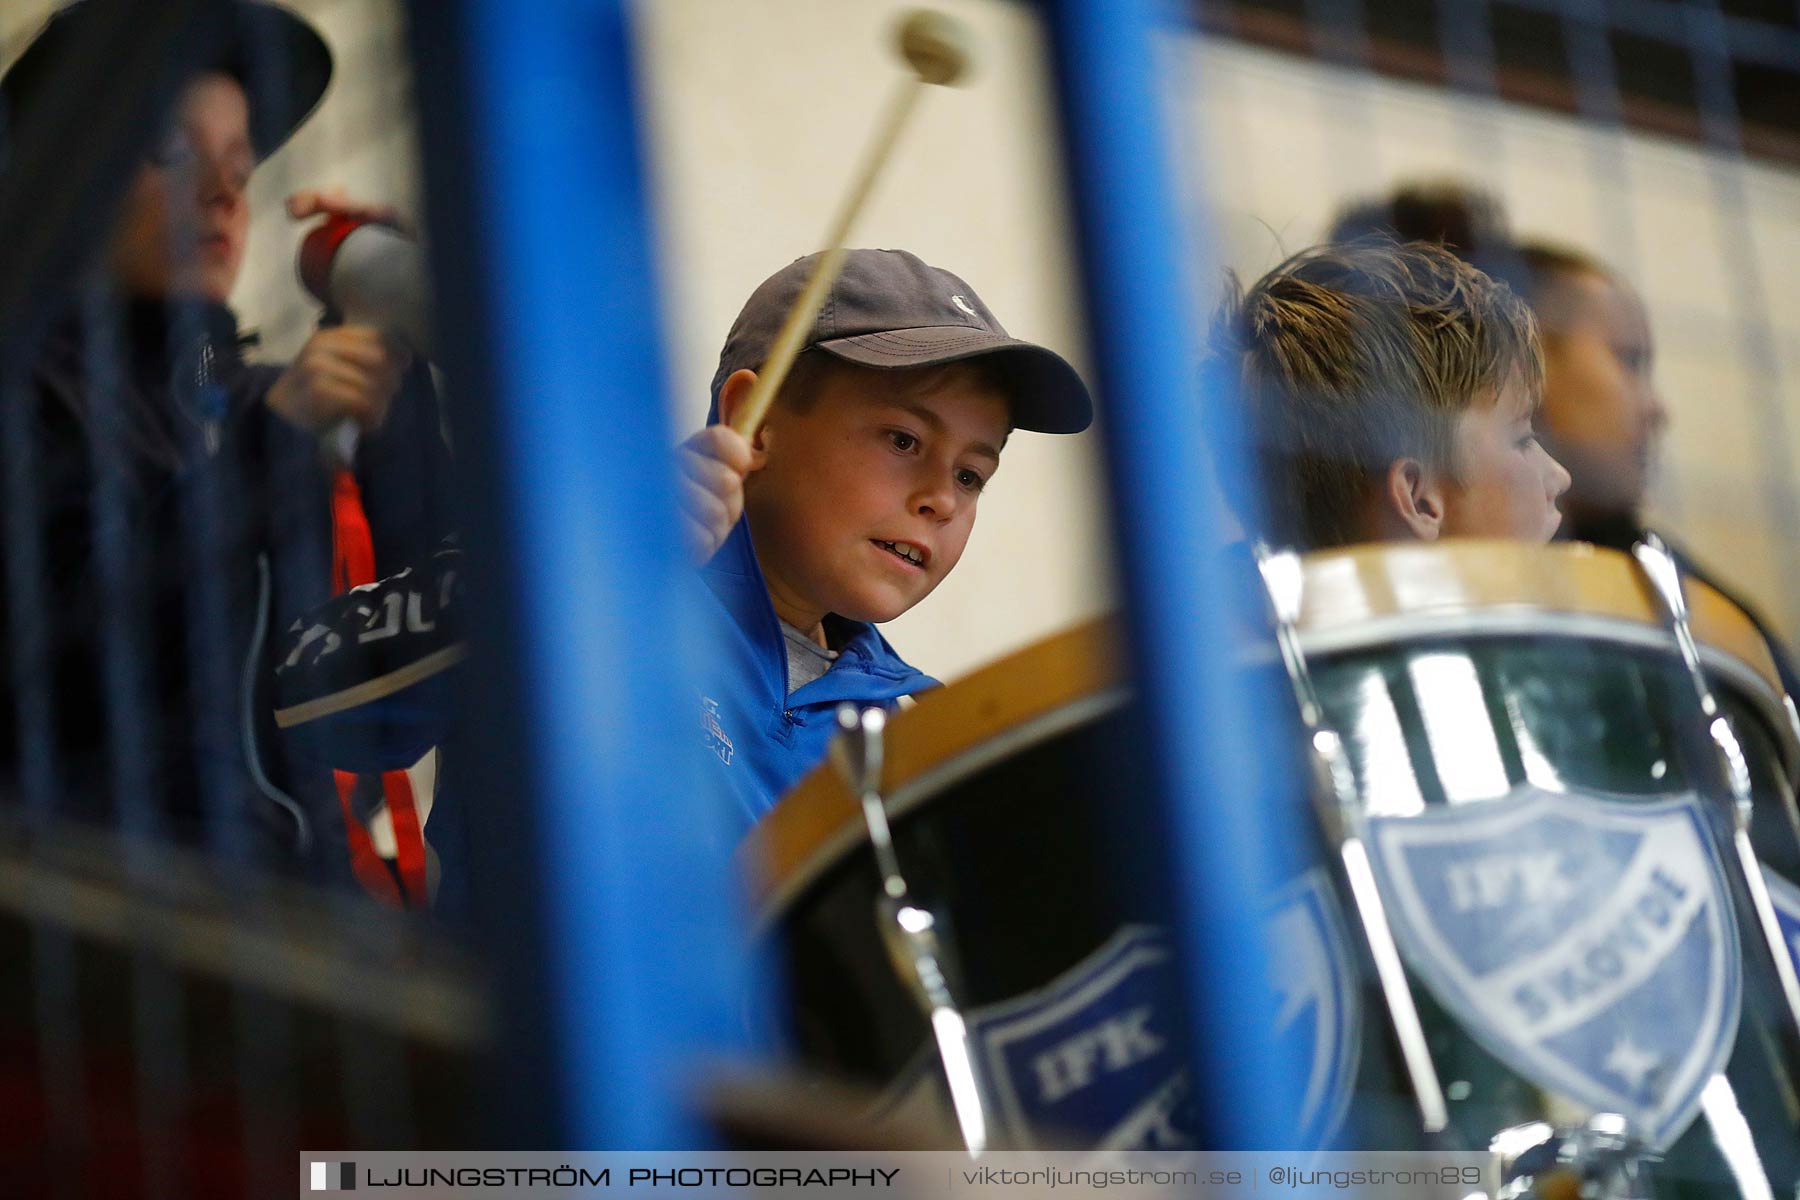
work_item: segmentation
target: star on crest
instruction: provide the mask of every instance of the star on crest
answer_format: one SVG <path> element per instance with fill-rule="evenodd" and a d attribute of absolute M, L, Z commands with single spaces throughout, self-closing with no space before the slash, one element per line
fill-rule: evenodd
<path fill-rule="evenodd" d="M 1603 1067 L 1625 1081 L 1628 1088 L 1634 1092 L 1640 1089 L 1646 1076 L 1657 1067 L 1660 1061 L 1659 1057 L 1637 1046 L 1627 1034 L 1617 1039 L 1603 1062 Z"/>

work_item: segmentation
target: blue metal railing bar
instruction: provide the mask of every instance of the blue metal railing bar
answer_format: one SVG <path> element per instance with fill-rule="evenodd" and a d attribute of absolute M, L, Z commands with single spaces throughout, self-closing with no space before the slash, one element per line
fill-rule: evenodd
<path fill-rule="evenodd" d="M 548 1087 L 560 1102 L 535 1134 L 571 1147 L 669 1148 L 704 1144 L 706 1134 L 683 1101 L 697 1055 L 734 1048 L 743 937 L 735 919 L 726 814 L 688 754 L 696 747 L 693 672 L 675 519 L 669 417 L 625 9 L 623 0 L 548 0 L 530 5 L 465 0 L 413 8 L 428 173 L 471 193 L 436 229 L 481 229 L 486 242 L 473 262 L 440 252 L 434 262 L 448 373 L 461 390 L 451 410 L 476 500 L 468 514 L 472 574 L 471 609 L 481 615 L 472 676 L 504 703 L 482 696 L 481 778 L 512 786 L 483 798 L 524 809 L 529 841 L 499 830 L 482 868 L 490 887 L 529 889 L 536 900 L 502 900 L 499 910 L 536 914 L 535 946 L 512 928 L 500 952 L 504 1005 L 517 1037 L 536 1043 L 539 1078 L 513 1076 L 514 1090 Z"/>
<path fill-rule="evenodd" d="M 1096 377 L 1105 404 L 1102 428 L 1138 695 L 1147 720 L 1149 772 L 1157 787 L 1170 854 L 1195 1072 L 1208 1144 L 1219 1148 L 1287 1145 L 1299 1070 L 1275 1048 L 1268 1023 L 1267 954 L 1261 927 L 1245 916 L 1291 872 L 1299 843 L 1299 780 L 1274 788 L 1287 802 L 1261 803 L 1270 765 L 1257 762 L 1264 740 L 1254 731 L 1278 728 L 1274 695 L 1230 669 L 1234 645 L 1234 600 L 1254 593 L 1214 549 L 1225 540 L 1203 479 L 1208 461 L 1219 464 L 1227 495 L 1247 496 L 1248 441 L 1229 395 L 1197 393 L 1203 316 L 1193 312 L 1181 265 L 1196 258 L 1179 234 L 1163 98 L 1159 35 L 1175 29 L 1148 0 L 1055 0 L 1046 5 Z"/>

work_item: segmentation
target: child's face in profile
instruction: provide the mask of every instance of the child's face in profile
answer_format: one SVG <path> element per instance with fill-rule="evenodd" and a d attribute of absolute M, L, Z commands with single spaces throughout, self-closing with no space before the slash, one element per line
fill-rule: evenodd
<path fill-rule="evenodd" d="M 248 132 L 249 111 L 242 86 L 225 74 L 213 72 L 200 75 L 183 93 L 169 131 L 132 182 L 111 240 L 111 263 L 122 284 L 132 294 L 156 298 L 179 294 L 198 295 L 223 303 L 233 287 L 244 255 L 249 219 L 247 188 L 256 160 Z"/>
<path fill-rule="evenodd" d="M 827 613 L 875 623 L 898 617 L 926 596 L 955 568 L 972 529 L 982 489 L 995 472 L 1010 425 L 1008 400 L 973 371 L 952 369 L 921 374 L 916 372 L 832 369 L 820 378 L 813 401 L 803 412 L 778 402 L 770 412 L 759 439 L 767 460 L 746 482 L 746 502 L 757 554 L 778 615 L 807 632 Z"/>
<path fill-rule="evenodd" d="M 1514 376 L 1492 405 L 1478 405 L 1461 414 L 1455 434 L 1456 480 L 1446 489 L 1442 533 L 1446 536 L 1515 538 L 1540 542 L 1550 541 L 1562 519 L 1555 502 L 1570 487 L 1570 474 L 1548 453 L 1536 436 L 1532 398 L 1522 381 Z"/>
<path fill-rule="evenodd" d="M 1659 437 L 1668 418 L 1652 380 L 1652 341 L 1646 313 L 1634 295 L 1614 282 L 1589 272 L 1559 281 L 1568 308 L 1553 328 L 1545 322 L 1546 371 L 1543 420 L 1546 437 L 1576 476 L 1569 501 L 1583 510 L 1634 515 L 1644 500 Z"/>

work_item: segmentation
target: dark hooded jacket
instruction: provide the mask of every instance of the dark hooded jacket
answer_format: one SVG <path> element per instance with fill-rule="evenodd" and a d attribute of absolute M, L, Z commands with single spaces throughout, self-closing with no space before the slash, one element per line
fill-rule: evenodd
<path fill-rule="evenodd" d="M 285 423 L 264 402 L 280 368 L 245 363 L 234 317 L 223 305 L 131 302 L 90 321 L 77 311 L 56 322 L 8 401 L 6 515 L 0 534 L 7 569 L 4 703 L 0 705 L 0 782 L 11 799 L 63 815 L 134 828 L 322 878 L 346 878 L 336 798 L 328 773 L 291 767 L 268 713 L 269 635 L 331 593 L 331 474 L 313 437 Z M 433 544 L 444 527 L 445 456 L 428 377 L 410 378 L 380 435 L 364 438 L 355 463 L 379 563 L 404 561 Z"/>

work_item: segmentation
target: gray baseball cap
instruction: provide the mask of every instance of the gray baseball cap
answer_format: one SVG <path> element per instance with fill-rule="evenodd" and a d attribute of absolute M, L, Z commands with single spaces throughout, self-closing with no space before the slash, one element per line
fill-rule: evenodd
<path fill-rule="evenodd" d="M 847 252 L 840 276 L 831 288 L 804 344 L 850 363 L 877 369 L 915 368 L 950 363 L 982 356 L 997 356 L 1009 381 L 1014 428 L 1049 433 L 1075 433 L 1087 428 L 1092 418 L 1092 401 L 1080 375 L 1062 357 L 1042 346 L 1010 337 L 972 288 L 961 278 L 900 250 L 856 249 Z M 711 387 L 714 407 L 724 381 L 738 369 L 759 370 L 791 308 L 810 277 L 820 253 L 798 259 L 769 278 L 752 293 L 728 334 Z"/>

